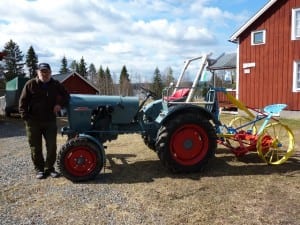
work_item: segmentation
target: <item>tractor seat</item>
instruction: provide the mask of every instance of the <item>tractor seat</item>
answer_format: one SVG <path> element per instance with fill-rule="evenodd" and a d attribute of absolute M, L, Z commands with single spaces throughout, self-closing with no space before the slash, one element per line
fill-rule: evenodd
<path fill-rule="evenodd" d="M 188 95 L 190 91 L 190 88 L 183 88 L 178 90 L 170 96 L 166 97 L 165 96 L 165 100 L 170 101 L 177 101 L 183 98 L 186 98 Z"/>

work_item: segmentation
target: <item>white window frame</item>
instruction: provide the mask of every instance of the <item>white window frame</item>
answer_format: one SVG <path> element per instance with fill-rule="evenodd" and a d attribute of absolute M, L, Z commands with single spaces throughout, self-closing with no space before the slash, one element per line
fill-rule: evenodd
<path fill-rule="evenodd" d="M 266 43 L 266 30 L 255 30 L 257 31 L 252 31 L 251 34 L 251 45 L 261 45 Z M 256 42 L 255 44 L 255 35 L 259 33 L 262 33 L 262 41 L 260 42 Z"/>
<path fill-rule="evenodd" d="M 291 22 L 292 20 L 291 29 L 291 39 L 294 40 L 300 40 L 300 31 L 299 29 L 298 35 L 296 31 L 297 26 L 300 28 L 300 8 L 294 8 L 296 9 L 292 9 L 292 18 Z M 299 17 L 298 19 L 296 16 L 297 14 Z"/>
<path fill-rule="evenodd" d="M 294 61 L 293 66 L 293 92 L 300 92 L 300 60 L 296 61 Z"/>

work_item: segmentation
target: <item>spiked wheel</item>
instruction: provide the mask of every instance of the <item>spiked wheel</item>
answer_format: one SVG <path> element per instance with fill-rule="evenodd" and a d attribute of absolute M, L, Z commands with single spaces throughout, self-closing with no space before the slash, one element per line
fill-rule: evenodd
<path fill-rule="evenodd" d="M 265 128 L 258 138 L 257 147 L 258 154 L 266 163 L 274 165 L 278 165 L 283 163 L 293 154 L 294 150 L 294 136 L 291 130 L 287 126 L 280 123 L 272 123 L 265 127 Z"/>
<path fill-rule="evenodd" d="M 229 127 L 233 128 L 234 132 L 235 130 L 234 134 L 236 134 L 242 131 L 246 132 L 248 134 L 256 134 L 257 130 L 256 126 L 252 123 L 251 124 L 249 123 L 253 120 L 251 118 L 239 116 L 231 120 L 228 126 Z M 239 148 L 240 146 L 239 142 L 232 137 L 233 138 L 227 138 L 226 140 L 227 144 L 233 148 L 234 149 Z M 247 143 L 244 144 L 248 145 L 251 144 L 248 139 Z"/>

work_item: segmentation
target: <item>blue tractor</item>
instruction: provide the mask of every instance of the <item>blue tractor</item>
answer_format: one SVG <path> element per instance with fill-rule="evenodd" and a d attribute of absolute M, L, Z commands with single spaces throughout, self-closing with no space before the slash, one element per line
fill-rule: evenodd
<path fill-rule="evenodd" d="M 209 61 L 207 55 L 193 59 L 187 60 L 178 80 L 176 86 L 172 85 L 164 90 L 162 99 L 154 101 L 146 105 L 147 100 L 155 94 L 151 91 L 142 87 L 146 94 L 145 100 L 140 104 L 138 97 L 109 96 L 91 95 L 81 95 L 77 94 L 71 95 L 70 101 L 67 108 L 68 118 L 68 126 L 62 128 L 62 134 L 68 135 L 68 141 L 63 145 L 58 154 L 58 167 L 62 175 L 68 179 L 75 182 L 93 179 L 97 175 L 99 174 L 105 164 L 105 142 L 117 139 L 119 134 L 132 133 L 140 133 L 145 143 L 148 147 L 156 152 L 160 160 L 165 167 L 174 172 L 192 172 L 201 170 L 208 160 L 213 157 L 217 146 L 217 139 L 214 124 L 217 122 L 212 111 L 215 107 L 214 102 L 205 101 L 204 105 L 199 102 L 192 101 L 196 95 L 198 85 Z M 196 77 L 191 88 L 181 86 L 184 75 L 190 63 L 198 60 L 200 63 L 200 70 L 198 66 Z"/>

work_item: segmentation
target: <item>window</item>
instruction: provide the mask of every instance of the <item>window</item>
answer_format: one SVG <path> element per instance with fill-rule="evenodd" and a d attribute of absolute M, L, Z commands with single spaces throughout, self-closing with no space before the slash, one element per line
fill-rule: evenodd
<path fill-rule="evenodd" d="M 293 92 L 297 92 L 300 91 L 300 61 L 294 61 L 293 77 Z"/>
<path fill-rule="evenodd" d="M 251 34 L 251 45 L 258 45 L 265 44 L 266 36 L 265 38 L 266 34 L 265 30 L 261 30 L 259 31 L 253 31 Z"/>
<path fill-rule="evenodd" d="M 300 40 L 300 8 L 296 8 L 298 9 L 292 9 L 292 29 L 291 27 L 292 32 L 291 36 L 292 40 Z"/>

